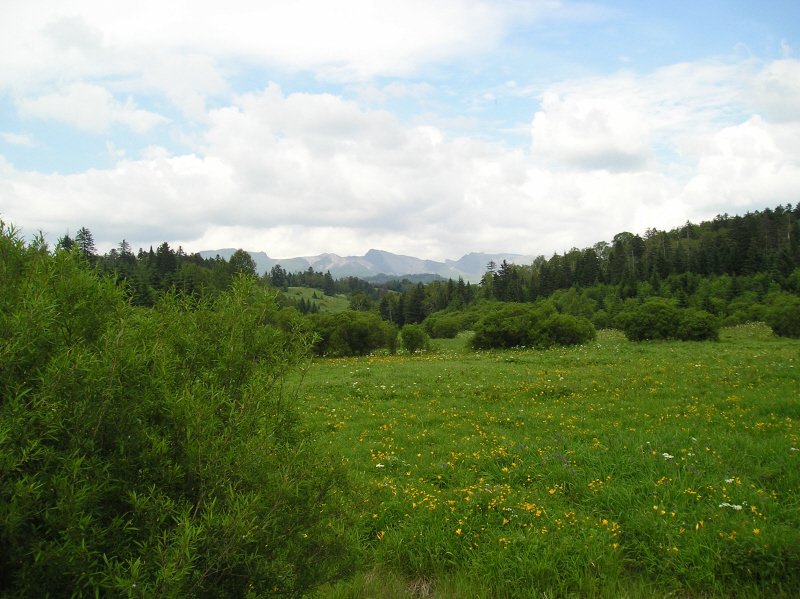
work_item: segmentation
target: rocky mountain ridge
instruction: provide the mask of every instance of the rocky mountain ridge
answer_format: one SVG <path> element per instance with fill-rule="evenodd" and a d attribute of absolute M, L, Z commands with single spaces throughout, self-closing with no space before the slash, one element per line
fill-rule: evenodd
<path fill-rule="evenodd" d="M 255 261 L 259 274 L 264 274 L 278 264 L 288 272 L 305 271 L 310 267 L 319 272 L 330 271 L 334 278 L 353 276 L 364 278 L 379 275 L 386 275 L 401 278 L 405 275 L 432 274 L 439 275 L 445 279 L 462 277 L 465 281 L 478 282 L 486 271 L 487 265 L 491 260 L 499 264 L 504 260 L 517 264 L 530 264 L 536 256 L 505 253 L 501 254 L 488 254 L 481 252 L 475 252 L 464 255 L 458 260 L 446 260 L 442 262 L 395 254 L 386 251 L 371 249 L 363 256 L 341 256 L 332 253 L 283 259 L 270 258 L 265 252 L 248 252 Z M 212 258 L 218 255 L 227 259 L 236 251 L 233 247 L 224 249 L 200 251 L 200 255 L 206 258 Z"/>

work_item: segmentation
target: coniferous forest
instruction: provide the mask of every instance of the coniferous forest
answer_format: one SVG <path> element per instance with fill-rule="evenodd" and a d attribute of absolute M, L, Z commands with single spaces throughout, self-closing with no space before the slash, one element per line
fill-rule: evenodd
<path fill-rule="evenodd" d="M 328 339 L 342 319 L 375 329 L 366 342 L 328 344 L 324 339 L 317 347 L 322 353 L 359 354 L 384 346 L 396 348 L 396 335 L 375 318 L 395 327 L 421 323 L 431 337 L 452 337 L 461 330 L 470 329 L 495 302 L 514 303 L 549 302 L 556 313 L 588 319 L 596 328 L 625 328 L 631 314 L 648 300 L 665 300 L 680 310 L 702 311 L 703 329 L 767 320 L 772 304 L 800 294 L 800 206 L 787 205 L 737 216 L 722 215 L 698 224 L 689 223 L 669 231 L 649 228 L 643 236 L 622 231 L 613 240 L 535 260 L 532 264 L 489 263 L 482 281 L 477 284 L 438 280 L 425 284 L 401 280 L 378 285 L 353 277 L 336 280 L 328 273 L 309 271 L 291 273 L 277 265 L 261 277 L 262 283 L 279 291 L 299 287 L 315 289 L 314 298 L 293 299 L 280 292 L 276 299 L 280 308 L 294 308 L 300 314 L 314 316 L 304 326 L 315 329 Z M 256 265 L 246 251 L 238 250 L 230 259 L 206 258 L 171 248 L 168 243 L 135 253 L 125 240 L 107 254 L 97 255 L 91 232 L 82 227 L 73 239 L 66 235 L 57 242 L 60 249 L 74 248 L 98 271 L 114 278 L 124 287 L 133 305 L 152 306 L 164 293 L 175 290 L 197 297 L 213 296 L 227 289 L 239 274 L 256 275 Z M 350 310 L 362 315 L 321 315 L 319 297 L 346 296 Z"/>

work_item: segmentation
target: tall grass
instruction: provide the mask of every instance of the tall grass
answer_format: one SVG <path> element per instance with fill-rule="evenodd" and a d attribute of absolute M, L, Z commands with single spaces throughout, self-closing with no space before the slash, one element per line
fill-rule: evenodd
<path fill-rule="evenodd" d="M 774 338 L 763 324 L 723 330 L 721 343 L 629 342 L 614 331 L 601 331 L 595 344 L 544 351 L 469 352 L 463 349 L 467 339 L 438 340 L 436 349 L 421 356 L 399 355 L 317 361 L 306 376 L 305 423 L 316 439 L 341 454 L 361 491 L 360 538 L 365 557 L 361 573 L 352 582 L 325 590 L 330 597 L 530 597 L 797 596 L 800 592 L 800 442 L 798 438 L 800 343 Z"/>

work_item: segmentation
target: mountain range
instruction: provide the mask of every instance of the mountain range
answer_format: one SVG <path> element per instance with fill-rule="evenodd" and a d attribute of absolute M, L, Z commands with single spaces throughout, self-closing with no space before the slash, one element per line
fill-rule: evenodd
<path fill-rule="evenodd" d="M 535 255 L 470 253 L 455 261 L 447 259 L 441 262 L 394 254 L 386 251 L 371 249 L 363 256 L 341 256 L 329 253 L 319 255 L 281 259 L 270 258 L 265 252 L 248 252 L 255 262 L 259 275 L 269 271 L 277 264 L 288 272 L 298 272 L 307 270 L 311 267 L 318 272 L 330 272 L 334 278 L 353 276 L 365 279 L 381 275 L 400 278 L 413 275 L 428 274 L 438 275 L 446 279 L 462 277 L 465 281 L 476 282 L 480 281 L 490 260 L 500 264 L 503 260 L 517 264 L 529 264 L 535 259 Z M 200 251 L 202 258 L 212 258 L 218 256 L 227 259 L 237 250 L 231 248 Z"/>

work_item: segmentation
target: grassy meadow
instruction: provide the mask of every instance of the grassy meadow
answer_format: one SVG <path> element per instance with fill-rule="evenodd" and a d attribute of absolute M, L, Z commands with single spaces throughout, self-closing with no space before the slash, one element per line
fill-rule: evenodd
<path fill-rule="evenodd" d="M 283 295 L 295 301 L 302 299 L 307 302 L 315 302 L 319 307 L 321 313 L 331 313 L 345 311 L 348 307 L 349 301 L 344 295 L 330 296 L 325 296 L 321 290 L 305 287 L 289 287 Z"/>
<path fill-rule="evenodd" d="M 800 343 L 774 337 L 763 323 L 724 329 L 720 343 L 629 342 L 619 333 L 603 330 L 590 345 L 544 351 L 471 352 L 465 349 L 465 337 L 439 342 L 425 354 L 315 360 L 304 376 L 302 407 L 304 427 L 345 461 L 357 488 L 361 570 L 350 581 L 322 590 L 325 597 L 675 597 L 796 596 L 800 593 L 800 389 Z"/>

